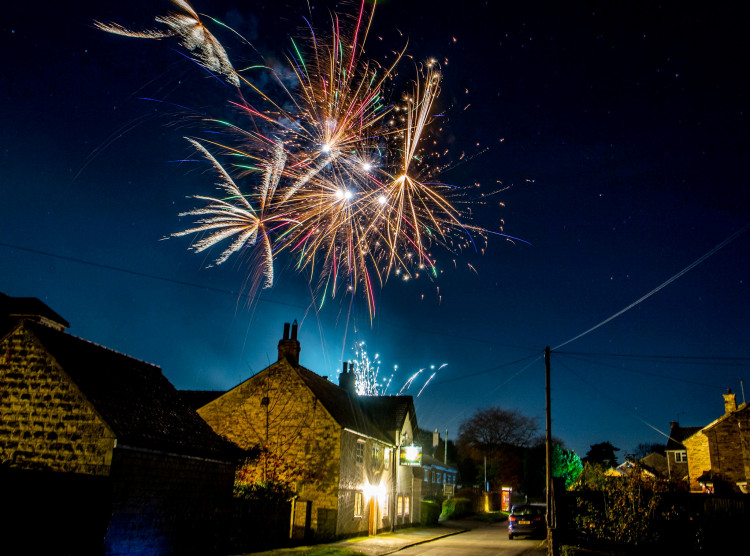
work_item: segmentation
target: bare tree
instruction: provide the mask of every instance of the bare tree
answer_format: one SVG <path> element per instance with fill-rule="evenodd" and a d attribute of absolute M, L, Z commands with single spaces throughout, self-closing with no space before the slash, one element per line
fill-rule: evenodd
<path fill-rule="evenodd" d="M 528 446 L 538 430 L 536 419 L 527 417 L 515 410 L 504 410 L 498 407 L 491 407 L 486 409 L 478 410 L 473 416 L 461 423 L 458 436 L 460 446 L 467 447 L 486 453 L 508 445 L 520 447 Z"/>
<path fill-rule="evenodd" d="M 520 483 L 522 461 L 521 448 L 528 447 L 538 431 L 537 419 L 528 417 L 515 410 L 504 410 L 495 406 L 478 411 L 460 425 L 458 433 L 458 449 L 462 459 L 472 460 L 475 466 L 487 464 L 487 478 L 492 481 L 501 481 L 505 484 L 516 485 Z"/>

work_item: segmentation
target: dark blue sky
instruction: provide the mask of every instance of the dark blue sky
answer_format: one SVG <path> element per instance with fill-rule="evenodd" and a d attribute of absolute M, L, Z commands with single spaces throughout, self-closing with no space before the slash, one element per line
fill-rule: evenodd
<path fill-rule="evenodd" d="M 377 294 L 377 314 L 372 326 L 363 299 L 338 298 L 318 311 L 310 307 L 311 287 L 283 255 L 276 262 L 277 283 L 252 306 L 240 295 L 249 268 L 240 258 L 206 270 L 209 259 L 187 251 L 188 238 L 160 239 L 190 224 L 177 214 L 194 206 L 188 195 L 214 195 L 213 177 L 183 160 L 194 153 L 182 136 L 201 134 L 201 122 L 178 113 L 168 102 L 217 118 L 236 118 L 227 104 L 237 93 L 182 56 L 174 43 L 116 37 L 93 29 L 94 18 L 139 27 L 165 11 L 167 3 L 133 2 L 14 5 L 0 23 L 5 68 L 0 76 L 0 255 L 0 291 L 14 296 L 38 296 L 71 323 L 71 333 L 158 365 L 178 388 L 224 390 L 273 362 L 284 321 L 300 320 L 301 364 L 333 379 L 357 339 L 382 358 L 381 376 L 398 364 L 392 394 L 419 368 L 448 363 L 415 401 L 421 426 L 455 435 L 460 422 L 479 408 L 497 405 L 544 419 L 544 347 L 565 343 L 639 299 L 750 222 L 748 183 L 748 82 L 745 75 L 749 15 L 746 3 L 560 2 L 434 2 L 379 2 L 366 52 L 376 58 L 407 43 L 411 59 L 401 64 L 403 81 L 414 74 L 413 64 L 434 56 L 445 74 L 438 108 L 447 122 L 437 139 L 458 164 L 461 153 L 483 152 L 443 174 L 444 182 L 482 192 L 503 191 L 473 209 L 474 223 L 524 239 L 531 245 L 491 236 L 484 254 L 440 254 L 443 272 L 437 280 L 390 281 Z M 696 267 L 621 316 L 552 354 L 553 433 L 584 456 L 590 444 L 607 440 L 628 452 L 641 442 L 662 442 L 672 419 L 690 426 L 707 424 L 723 412 L 721 394 L 729 387 L 738 393 L 748 367 L 750 233 L 743 233 Z M 282 57 L 303 22 L 307 3 L 201 2 L 195 8 L 235 27 L 269 60 Z M 220 35 L 237 67 L 257 61 L 258 56 L 226 33 Z M 416 397 L 426 370 L 408 391 Z"/>

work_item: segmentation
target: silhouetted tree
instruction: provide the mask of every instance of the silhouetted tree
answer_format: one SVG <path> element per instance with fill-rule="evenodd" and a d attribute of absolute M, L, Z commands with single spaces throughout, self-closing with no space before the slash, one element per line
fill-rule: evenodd
<path fill-rule="evenodd" d="M 640 443 L 636 448 L 634 454 L 633 453 L 635 459 L 640 459 L 645 457 L 655 452 L 665 456 L 665 443 Z"/>
<path fill-rule="evenodd" d="M 618 464 L 615 452 L 620 450 L 619 448 L 615 447 L 608 441 L 590 445 L 590 449 L 586 456 L 583 460 L 591 464 L 599 464 L 605 467 L 616 467 Z"/>
<path fill-rule="evenodd" d="M 487 479 L 495 483 L 502 483 L 502 486 L 516 486 L 520 484 L 523 472 L 522 465 L 524 459 L 523 448 L 527 447 L 538 430 L 536 419 L 527 417 L 514 410 L 504 410 L 497 407 L 492 407 L 475 412 L 473 416 L 461 423 L 458 434 L 458 449 L 461 460 L 465 463 L 467 459 L 474 463 L 476 478 L 483 478 L 485 457 L 487 468 Z"/>

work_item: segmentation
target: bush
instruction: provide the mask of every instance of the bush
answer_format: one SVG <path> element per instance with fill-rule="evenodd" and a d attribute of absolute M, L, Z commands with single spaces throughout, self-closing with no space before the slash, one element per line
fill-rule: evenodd
<path fill-rule="evenodd" d="M 433 501 L 423 500 L 421 502 L 421 524 L 424 526 L 432 526 L 437 525 L 442 509 L 438 503 Z"/>
<path fill-rule="evenodd" d="M 441 515 L 440 517 L 444 519 L 452 518 L 453 519 L 459 519 L 473 513 L 473 505 L 471 500 L 467 498 L 451 498 L 444 501 Z"/>

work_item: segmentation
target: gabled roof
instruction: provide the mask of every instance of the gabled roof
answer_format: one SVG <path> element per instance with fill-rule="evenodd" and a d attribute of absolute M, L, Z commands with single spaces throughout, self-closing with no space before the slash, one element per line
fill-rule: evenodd
<path fill-rule="evenodd" d="M 389 438 L 385 431 L 374 423 L 363 409 L 358 396 L 350 396 L 346 390 L 334 384 L 325 378 L 299 365 L 292 365 L 299 375 L 336 422 L 344 428 L 369 436 L 388 443 L 392 443 L 393 439 Z"/>
<path fill-rule="evenodd" d="M 380 428 L 386 432 L 393 432 L 401 429 L 407 416 L 410 418 L 413 432 L 417 430 L 416 413 L 414 407 L 413 396 L 359 396 L 358 401 L 372 421 L 376 423 Z"/>
<path fill-rule="evenodd" d="M 36 338 L 67 374 L 114 432 L 119 445 L 165 452 L 214 458 L 230 461 L 239 456 L 239 449 L 233 444 L 217 435 L 200 416 L 185 403 L 175 388 L 163 375 L 160 368 L 57 330 L 23 320 L 18 326 L 24 327 Z"/>
<path fill-rule="evenodd" d="M 702 431 L 707 431 L 713 428 L 725 420 L 729 418 L 747 410 L 750 406 L 747 402 L 740 405 L 734 410 L 726 413 L 712 422 L 707 425 L 703 427 L 697 428 Z"/>

